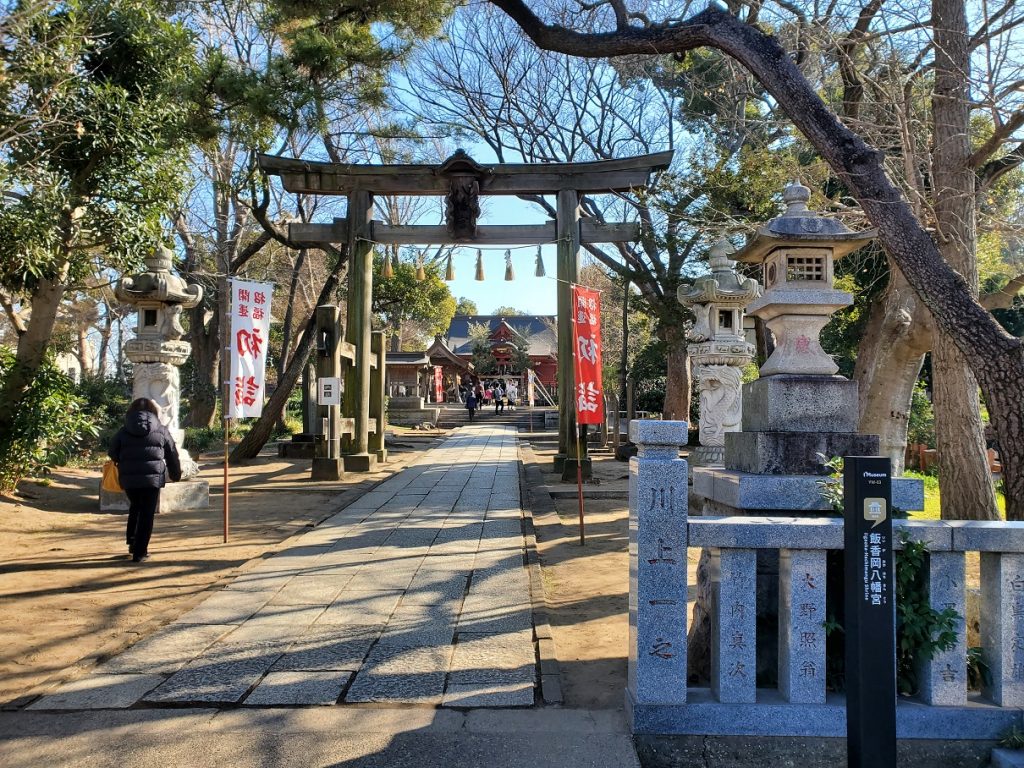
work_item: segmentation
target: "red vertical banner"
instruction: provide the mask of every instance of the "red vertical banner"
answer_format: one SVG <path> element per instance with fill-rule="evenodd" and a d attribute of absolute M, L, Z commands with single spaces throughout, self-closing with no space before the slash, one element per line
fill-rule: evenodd
<path fill-rule="evenodd" d="M 443 375 L 441 366 L 434 366 L 434 402 L 438 403 L 442 402 L 443 392 Z"/>
<path fill-rule="evenodd" d="M 573 319 L 573 351 L 575 366 L 575 402 L 578 424 L 601 424 L 605 417 L 602 378 L 600 315 L 600 294 L 596 291 L 576 285 L 572 286 Z"/>

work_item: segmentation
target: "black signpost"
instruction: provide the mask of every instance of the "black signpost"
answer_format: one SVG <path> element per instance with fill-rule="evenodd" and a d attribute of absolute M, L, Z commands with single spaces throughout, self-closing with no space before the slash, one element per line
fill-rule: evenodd
<path fill-rule="evenodd" d="M 878 457 L 844 457 L 845 570 L 845 627 L 848 768 L 896 768 L 896 733 L 895 606 L 891 500 L 891 461 Z"/>

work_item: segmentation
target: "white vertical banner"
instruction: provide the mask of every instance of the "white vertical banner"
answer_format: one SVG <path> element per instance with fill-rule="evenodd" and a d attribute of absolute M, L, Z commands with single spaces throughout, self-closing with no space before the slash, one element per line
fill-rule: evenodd
<path fill-rule="evenodd" d="M 265 371 L 269 336 L 271 303 L 273 284 L 230 279 L 231 315 L 230 321 L 231 347 L 230 380 L 231 396 L 227 405 L 229 418 L 259 417 L 262 413 L 265 389 Z"/>

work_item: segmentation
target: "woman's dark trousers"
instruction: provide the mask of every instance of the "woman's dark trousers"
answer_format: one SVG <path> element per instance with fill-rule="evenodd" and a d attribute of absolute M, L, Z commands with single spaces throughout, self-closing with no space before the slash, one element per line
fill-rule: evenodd
<path fill-rule="evenodd" d="M 124 489 L 130 503 L 126 534 L 127 542 L 135 557 L 140 557 L 148 554 L 148 546 L 153 531 L 154 517 L 158 507 L 160 494 L 160 488 L 144 488 L 140 489 Z"/>

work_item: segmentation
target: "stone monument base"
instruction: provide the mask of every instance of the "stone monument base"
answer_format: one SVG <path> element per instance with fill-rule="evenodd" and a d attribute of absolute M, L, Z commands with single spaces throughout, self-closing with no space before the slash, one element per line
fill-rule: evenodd
<path fill-rule="evenodd" d="M 389 403 L 388 416 L 388 424 L 399 426 L 416 426 L 425 423 L 437 424 L 440 419 L 441 411 L 439 407 L 414 409 L 397 407 L 393 400 Z"/>
<path fill-rule="evenodd" d="M 560 473 L 562 481 L 576 481 L 577 477 L 577 465 L 581 461 L 574 458 L 555 456 L 554 463 L 556 473 Z M 588 480 L 592 478 L 592 459 L 588 457 L 582 458 L 582 480 Z"/>
<path fill-rule="evenodd" d="M 160 498 L 160 512 L 201 510 L 209 508 L 209 494 L 210 486 L 208 481 L 194 479 L 181 482 L 170 483 L 162 490 Z M 105 512 L 129 512 L 129 502 L 126 495 L 122 492 L 113 493 L 101 489 L 99 495 L 100 511 Z"/>
<path fill-rule="evenodd" d="M 389 410 L 422 410 L 426 407 L 425 402 L 423 397 L 415 396 L 393 396 L 388 399 Z"/>
<path fill-rule="evenodd" d="M 794 432 L 857 433 L 858 409 L 858 383 L 838 376 L 806 375 L 771 375 L 748 383 L 743 386 L 742 432 Z"/>
<path fill-rule="evenodd" d="M 698 445 L 689 450 L 688 460 L 692 476 L 692 468 L 696 466 L 707 466 L 724 467 L 724 447 L 720 446 L 712 446 Z"/>
<path fill-rule="evenodd" d="M 693 491 L 709 502 L 714 509 L 712 515 L 743 515 L 776 514 L 795 516 L 803 512 L 832 514 L 831 507 L 821 495 L 818 483 L 823 479 L 820 475 L 759 475 L 724 469 L 698 467 L 693 470 Z M 892 478 L 892 507 L 907 511 L 922 510 L 924 505 L 923 481 L 911 478 Z"/>
<path fill-rule="evenodd" d="M 824 461 L 833 457 L 852 456 L 876 456 L 879 451 L 879 437 L 875 435 L 863 435 L 843 433 L 777 431 L 773 432 L 740 432 L 726 433 L 725 437 L 727 460 L 723 462 L 726 468 L 756 474 L 774 475 L 793 474 L 822 474 Z"/>
<path fill-rule="evenodd" d="M 709 689 L 691 689 L 684 704 L 647 704 L 637 702 L 630 692 L 626 692 L 626 717 L 634 734 L 744 735 L 764 737 L 784 736 L 846 738 L 846 704 L 843 694 L 828 693 L 825 704 L 794 704 L 787 702 L 777 690 L 758 688 L 756 704 L 734 704 L 717 702 Z M 1010 726 L 1019 727 L 1021 715 L 1018 709 L 997 707 L 972 696 L 968 706 L 948 707 L 929 707 L 901 696 L 897 704 L 897 738 L 911 740 L 997 740 Z M 811 766 L 822 764 L 814 762 L 810 754 L 804 754 L 798 764 Z M 757 765 L 773 764 L 760 759 Z"/>
<path fill-rule="evenodd" d="M 312 459 L 315 455 L 315 448 L 314 435 L 306 433 L 299 433 L 292 435 L 291 441 L 282 441 L 277 444 L 278 456 L 282 458 L 303 459 Z"/>
<path fill-rule="evenodd" d="M 337 458 L 327 458 L 315 457 L 312 459 L 311 480 L 316 481 L 337 481 L 343 479 L 344 474 L 343 463 L 341 459 Z"/>
<path fill-rule="evenodd" d="M 356 454 L 347 454 L 343 456 L 344 467 L 345 471 L 352 472 L 368 472 L 372 471 L 377 461 L 377 457 L 376 453 L 358 453 Z"/>

